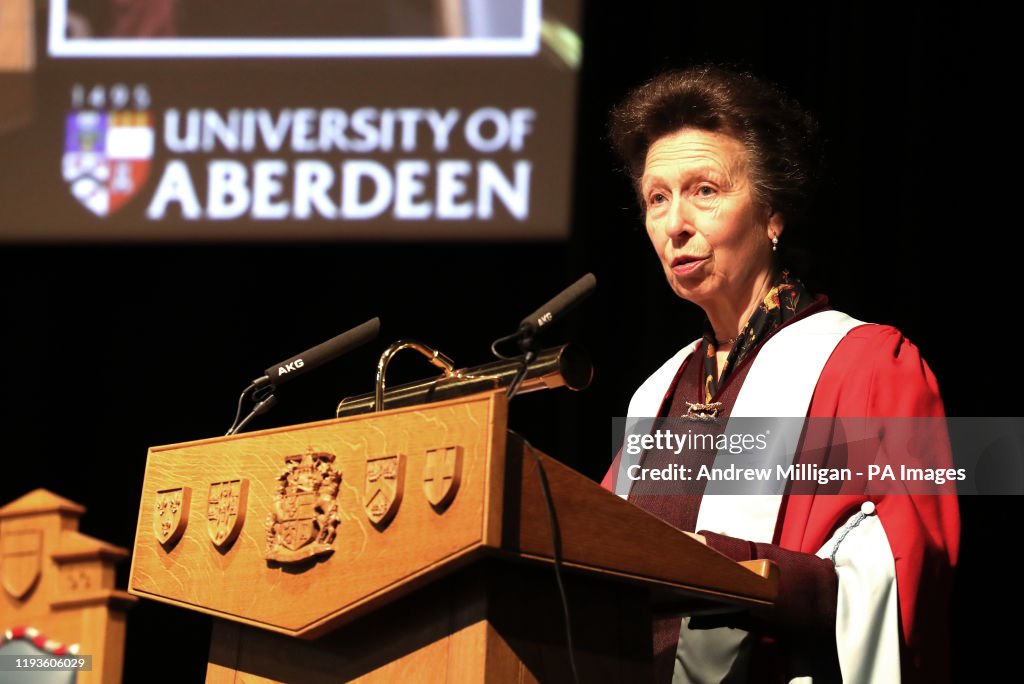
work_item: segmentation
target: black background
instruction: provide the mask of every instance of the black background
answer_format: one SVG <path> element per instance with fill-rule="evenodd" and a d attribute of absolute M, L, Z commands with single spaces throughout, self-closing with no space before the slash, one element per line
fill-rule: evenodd
<path fill-rule="evenodd" d="M 815 257 L 804 278 L 812 288 L 828 293 L 834 306 L 863 320 L 895 324 L 917 344 L 939 380 L 949 416 L 1022 415 L 1013 387 L 1018 383 L 1014 241 L 1020 218 L 1015 113 L 1005 103 L 1020 81 L 1000 26 L 1011 22 L 975 4 L 937 7 L 934 3 L 832 3 L 786 8 L 751 3 L 593 2 L 585 5 L 572 238 L 565 244 L 423 244 L 25 245 L 0 247 L 0 413 L 3 429 L 3 502 L 41 485 L 89 507 L 81 530 L 122 546 L 131 547 L 147 446 L 222 434 L 230 421 L 238 391 L 265 367 L 377 314 L 384 320 L 379 342 L 282 389 L 280 406 L 253 427 L 281 425 L 329 417 L 338 398 L 371 390 L 376 355 L 391 341 L 408 336 L 439 347 L 463 366 L 485 362 L 491 339 L 510 331 L 521 317 L 587 270 L 598 275 L 599 292 L 546 337 L 552 344 L 571 339 L 589 348 L 597 369 L 593 386 L 585 392 L 522 396 L 513 407 L 512 425 L 542 449 L 597 479 L 608 465 L 610 416 L 622 415 L 634 386 L 699 331 L 700 312 L 671 295 L 644 234 L 631 192 L 608 150 L 604 129 L 608 110 L 629 88 L 663 69 L 709 60 L 743 66 L 777 82 L 819 116 L 829 143 L 830 174 L 815 228 L 804 240 Z M 1016 535 L 1016 497 L 962 499 L 962 551 L 953 606 L 954 669 L 957 679 L 985 680 L 1011 650 L 1009 630 L 991 629 L 995 610 L 1011 616 L 1020 608 L 1002 550 Z M 171 681 L 199 681 L 204 675 L 209 620 L 144 601 L 130 613 L 125 681 L 144 681 L 155 650 L 179 654 L 159 667 Z M 415 357 L 398 358 L 394 380 L 427 376 L 432 370 Z"/>

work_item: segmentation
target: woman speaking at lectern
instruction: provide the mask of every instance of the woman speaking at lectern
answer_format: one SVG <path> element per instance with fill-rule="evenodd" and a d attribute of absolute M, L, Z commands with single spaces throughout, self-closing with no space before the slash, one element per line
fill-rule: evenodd
<path fill-rule="evenodd" d="M 863 323 L 830 308 L 826 297 L 813 294 L 776 260 L 788 227 L 802 222 L 818 172 L 815 121 L 775 88 L 751 76 L 708 66 L 663 74 L 632 92 L 612 113 L 611 137 L 636 187 L 649 236 L 671 290 L 706 313 L 704 334 L 669 359 L 640 386 L 629 405 L 630 417 L 678 417 L 700 420 L 747 416 L 864 417 L 943 417 L 937 382 L 916 348 L 895 327 Z M 679 482 L 669 496 L 663 483 L 627 477 L 617 457 L 602 485 L 737 561 L 768 558 L 780 566 L 779 599 L 771 609 L 715 618 L 658 618 L 654 625 L 654 665 L 657 682 L 763 681 L 932 682 L 948 680 L 948 599 L 959 539 L 959 519 L 955 496 L 832 494 L 820 489 L 768 498 L 739 496 L 704 498 L 704 482 Z M 645 469 L 683 462 L 693 466 L 713 462 L 714 452 L 647 450 L 640 459 Z M 902 446 L 880 431 L 878 448 L 898 452 Z M 936 436 L 937 459 L 948 459 L 948 441 Z M 798 446 L 791 458 L 799 464 L 806 456 Z"/>

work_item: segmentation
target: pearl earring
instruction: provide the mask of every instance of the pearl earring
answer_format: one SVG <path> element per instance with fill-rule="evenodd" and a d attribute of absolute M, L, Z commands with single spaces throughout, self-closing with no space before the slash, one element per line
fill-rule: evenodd
<path fill-rule="evenodd" d="M 772 251 L 775 252 L 777 251 L 778 240 L 779 241 L 777 236 L 772 236 L 771 241 L 772 239 Z"/>

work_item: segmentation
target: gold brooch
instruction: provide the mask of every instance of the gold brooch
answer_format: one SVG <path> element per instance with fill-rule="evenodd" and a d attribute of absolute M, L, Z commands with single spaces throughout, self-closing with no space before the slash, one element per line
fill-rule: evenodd
<path fill-rule="evenodd" d="M 686 402 L 687 412 L 683 417 L 693 420 L 708 422 L 715 422 L 718 416 L 718 412 L 722 409 L 722 402 L 696 403 Z"/>

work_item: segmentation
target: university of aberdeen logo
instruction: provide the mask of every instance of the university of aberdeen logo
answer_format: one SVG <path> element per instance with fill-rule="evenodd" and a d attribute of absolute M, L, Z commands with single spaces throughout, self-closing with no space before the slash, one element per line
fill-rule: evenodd
<path fill-rule="evenodd" d="M 148 94 L 142 102 L 126 93 L 122 98 L 113 87 L 109 95 L 101 89 L 95 89 L 82 97 L 77 91 L 73 96 L 73 103 L 77 106 L 66 118 L 64 154 L 62 165 L 63 178 L 69 184 L 72 195 L 93 214 L 103 217 L 116 213 L 142 188 L 149 175 L 155 140 L 152 114 L 138 105 L 148 105 Z"/>

